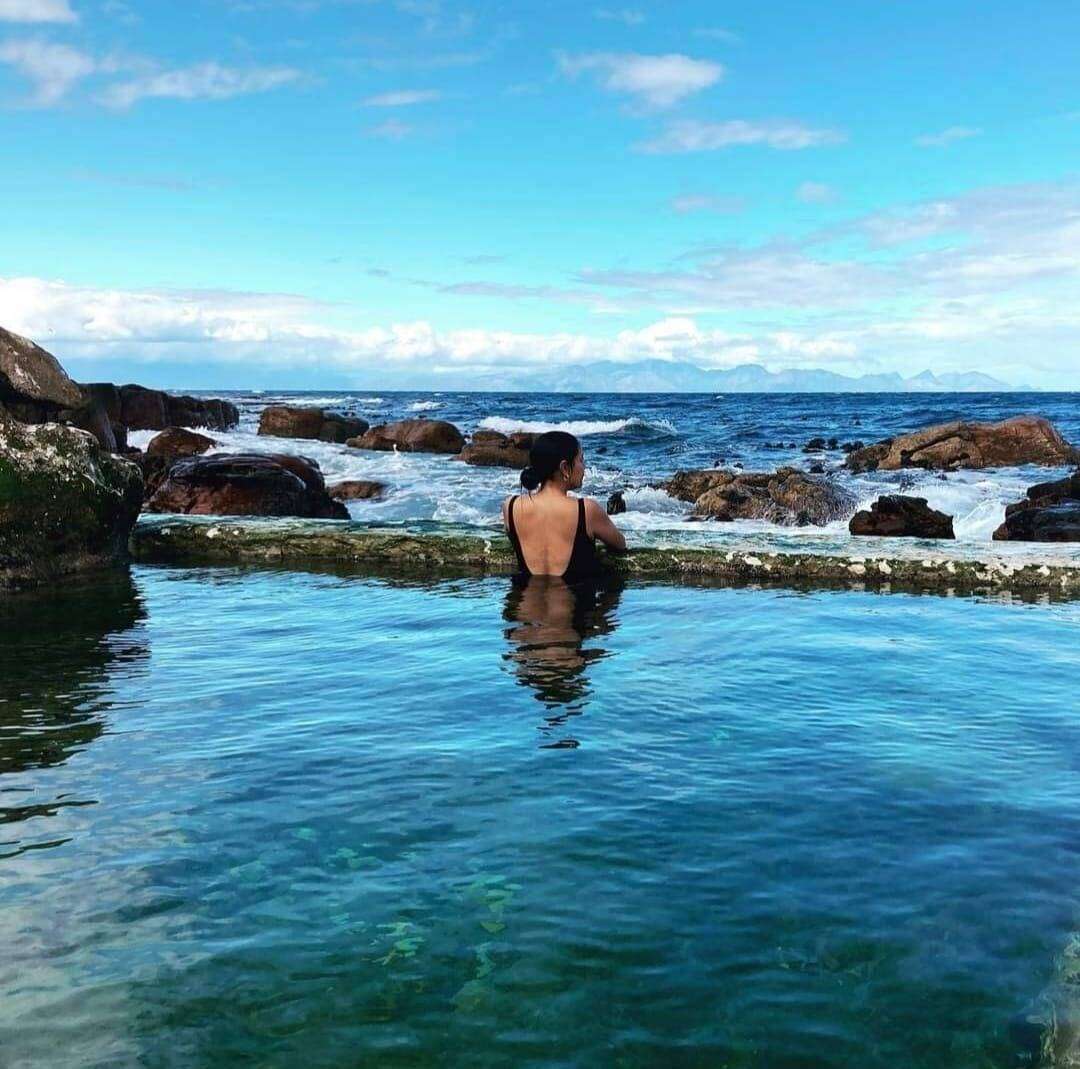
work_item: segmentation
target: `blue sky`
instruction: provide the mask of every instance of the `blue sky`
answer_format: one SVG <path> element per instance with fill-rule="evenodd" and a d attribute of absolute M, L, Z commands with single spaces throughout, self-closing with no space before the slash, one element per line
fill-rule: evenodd
<path fill-rule="evenodd" d="M 826 367 L 843 373 L 983 370 L 1011 382 L 1080 389 L 1080 8 L 1070 3 L 524 3 L 460 3 L 456 0 L 0 0 L 0 196 L 5 206 L 0 254 L 0 323 L 43 342 L 81 378 L 125 377 L 175 385 L 494 385 L 505 376 L 607 359 L 684 361 L 702 366 Z"/>

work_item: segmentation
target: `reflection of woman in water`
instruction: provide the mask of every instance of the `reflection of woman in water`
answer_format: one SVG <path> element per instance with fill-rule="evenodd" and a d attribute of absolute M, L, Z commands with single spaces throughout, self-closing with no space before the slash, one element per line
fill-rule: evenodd
<path fill-rule="evenodd" d="M 587 695 L 586 669 L 591 662 L 604 655 L 602 649 L 585 649 L 585 638 L 610 630 L 622 583 L 607 582 L 601 591 L 596 585 L 601 578 L 595 544 L 597 538 L 613 553 L 625 552 L 625 539 L 602 508 L 592 499 L 569 496 L 582 485 L 585 469 L 581 445 L 573 435 L 557 431 L 538 435 L 530 452 L 530 462 L 521 475 L 521 484 L 528 493 L 506 499 L 503 511 L 505 525 L 520 568 L 508 596 L 505 617 L 516 625 L 507 630 L 518 677 L 547 705 L 567 707 L 547 722 L 555 725 L 581 710 L 572 707 Z M 576 746 L 571 738 L 555 745 Z"/>
<path fill-rule="evenodd" d="M 585 473 L 583 454 L 577 438 L 565 432 L 556 431 L 539 434 L 530 451 L 530 463 L 521 474 L 521 484 L 528 493 L 508 498 L 503 507 L 504 522 L 517 557 L 520 574 L 524 576 L 560 576 L 570 584 L 594 579 L 597 572 L 595 540 L 600 539 L 613 553 L 625 552 L 625 539 L 599 504 L 592 499 L 571 497 L 570 491 L 580 489 Z"/>

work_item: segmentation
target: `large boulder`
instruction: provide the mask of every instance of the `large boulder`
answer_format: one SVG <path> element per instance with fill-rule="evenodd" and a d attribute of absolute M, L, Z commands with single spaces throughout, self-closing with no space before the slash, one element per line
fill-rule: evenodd
<path fill-rule="evenodd" d="M 147 455 L 174 458 L 202 455 L 217 444 L 215 440 L 202 434 L 179 427 L 168 427 L 158 434 L 147 444 L 146 451 Z"/>
<path fill-rule="evenodd" d="M 1048 420 L 1041 417 L 1024 415 L 993 424 L 958 421 L 926 428 L 853 451 L 847 456 L 846 467 L 855 472 L 917 468 L 935 470 L 978 469 L 1032 464 L 1054 466 L 1080 462 L 1080 452 L 1066 441 Z"/>
<path fill-rule="evenodd" d="M 370 425 L 367 421 L 360 418 L 347 416 L 336 413 L 326 413 L 321 427 L 317 437 L 324 442 L 343 444 L 351 438 L 360 436 L 366 432 Z"/>
<path fill-rule="evenodd" d="M 164 480 L 146 504 L 147 512 L 243 516 L 291 516 L 313 518 L 348 519 L 345 505 L 330 498 L 317 463 L 307 458 L 277 454 L 217 454 L 207 457 L 194 457 L 173 461 Z"/>
<path fill-rule="evenodd" d="M 900 495 L 884 495 L 871 505 L 870 509 L 857 512 L 849 523 L 850 533 L 859 536 L 907 537 L 933 539 L 955 539 L 953 517 L 929 507 L 927 499 Z"/>
<path fill-rule="evenodd" d="M 362 419 L 325 411 L 320 407 L 275 405 L 265 407 L 260 415 L 258 431 L 259 435 L 304 439 L 316 439 L 328 442 L 341 443 L 364 434 L 369 428 L 368 422 Z"/>
<path fill-rule="evenodd" d="M 169 395 L 163 391 L 151 389 L 134 384 L 119 387 L 121 410 L 120 421 L 132 430 L 161 430 L 171 426 L 200 426 L 218 430 L 226 430 L 237 425 L 240 411 L 230 402 L 219 399 L 201 399 L 183 395 Z"/>
<path fill-rule="evenodd" d="M 8 408 L 16 418 L 23 420 L 27 414 L 37 413 L 40 418 L 29 418 L 26 422 L 37 423 L 52 417 L 58 410 L 79 408 L 83 403 L 83 396 L 77 385 L 70 379 L 54 356 L 30 340 L 0 328 L 0 404 Z"/>
<path fill-rule="evenodd" d="M 380 498 L 385 495 L 386 485 L 382 482 L 371 480 L 344 480 L 326 487 L 331 497 L 341 501 L 354 500 L 370 500 Z"/>
<path fill-rule="evenodd" d="M 699 518 L 721 520 L 758 519 L 786 526 L 824 525 L 849 515 L 856 503 L 852 494 L 829 479 L 815 477 L 795 468 L 782 468 L 773 473 L 738 472 L 725 469 L 677 472 L 664 486 L 671 495 L 681 500 L 694 502 L 693 515 Z"/>
<path fill-rule="evenodd" d="M 464 447 L 459 455 L 459 459 L 470 465 L 506 467 L 521 470 L 529 464 L 529 452 L 537 435 L 526 432 L 517 432 L 508 436 L 497 431 L 484 429 L 474 433 L 470 441 Z"/>
<path fill-rule="evenodd" d="M 1080 470 L 1063 479 L 1036 485 L 1030 488 L 1022 501 L 1007 506 L 1005 522 L 994 532 L 993 538 L 999 541 L 1080 542 Z"/>
<path fill-rule="evenodd" d="M 127 539 L 142 503 L 142 480 L 138 467 L 108 452 L 87 432 L 53 423 L 25 425 L 0 410 L 0 585 L 19 585 L 42 581 L 87 568 L 100 566 L 125 558 Z"/>
<path fill-rule="evenodd" d="M 422 419 L 408 419 L 373 427 L 361 436 L 349 439 L 346 444 L 355 448 L 386 451 L 421 452 L 456 454 L 461 451 L 465 443 L 464 436 L 458 428 L 446 421 Z"/>

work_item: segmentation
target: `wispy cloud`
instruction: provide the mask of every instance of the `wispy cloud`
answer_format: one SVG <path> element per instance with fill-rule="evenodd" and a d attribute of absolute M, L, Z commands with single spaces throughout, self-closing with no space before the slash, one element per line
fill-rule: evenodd
<path fill-rule="evenodd" d="M 738 146 L 762 145 L 776 150 L 798 150 L 836 144 L 846 140 L 846 135 L 835 129 L 811 127 L 799 121 L 782 119 L 757 121 L 733 120 L 712 122 L 688 119 L 671 122 L 656 138 L 637 144 L 637 150 L 649 154 L 681 154 L 717 150 Z"/>
<path fill-rule="evenodd" d="M 642 109 L 652 111 L 667 109 L 719 82 L 725 73 L 722 65 L 711 61 L 695 59 L 681 54 L 645 55 L 633 53 L 591 53 L 576 55 L 560 53 L 557 58 L 560 71 L 568 77 L 575 78 L 583 73 L 593 74 L 601 88 L 608 92 L 628 96 Z"/>
<path fill-rule="evenodd" d="M 617 9 L 599 8 L 593 12 L 595 18 L 604 21 L 620 22 L 631 27 L 642 25 L 646 20 L 645 14 L 641 10 L 626 8 Z"/>
<path fill-rule="evenodd" d="M 834 188 L 827 184 L 811 181 L 805 181 L 798 186 L 795 193 L 796 199 L 803 203 L 814 204 L 833 203 L 837 198 L 837 194 Z"/>
<path fill-rule="evenodd" d="M 301 71 L 287 67 L 268 67 L 234 68 L 214 62 L 206 62 L 187 67 L 157 72 L 114 84 L 103 90 L 99 97 L 99 101 L 112 108 L 127 109 L 143 99 L 154 98 L 185 100 L 221 100 L 243 95 L 265 92 L 298 82 L 301 78 Z"/>
<path fill-rule="evenodd" d="M 439 90 L 400 90 L 386 92 L 368 97 L 362 101 L 363 105 L 370 107 L 377 107 L 390 108 L 410 106 L 440 100 L 442 95 Z"/>
<path fill-rule="evenodd" d="M 398 142 L 402 141 L 415 132 L 414 126 L 394 118 L 390 118 L 377 125 L 367 128 L 366 132 L 369 137 Z"/>
<path fill-rule="evenodd" d="M 745 210 L 745 201 L 740 197 L 703 194 L 682 194 L 671 199 L 670 203 L 671 209 L 680 214 L 687 214 L 701 212 L 711 212 L 723 214 L 735 214 Z"/>
<path fill-rule="evenodd" d="M 920 147 L 947 147 L 956 142 L 976 137 L 982 133 L 982 129 L 962 126 L 953 126 L 937 133 L 917 136 L 914 143 Z"/>
<path fill-rule="evenodd" d="M 736 33 L 727 29 L 716 27 L 703 27 L 695 30 L 694 35 L 699 38 L 720 41 L 725 43 L 734 44 L 741 43 L 742 38 Z"/>
<path fill-rule="evenodd" d="M 15 69 L 32 83 L 33 88 L 29 103 L 34 106 L 47 107 L 59 103 L 79 81 L 102 69 L 102 64 L 87 53 L 70 46 L 41 40 L 29 39 L 25 40 L 11 40 L 0 43 L 0 62 Z"/>
<path fill-rule="evenodd" d="M 78 19 L 76 12 L 72 9 L 68 0 L 0 0 L 0 22 L 33 23 L 44 24 L 48 23 L 59 24 L 75 23 Z"/>

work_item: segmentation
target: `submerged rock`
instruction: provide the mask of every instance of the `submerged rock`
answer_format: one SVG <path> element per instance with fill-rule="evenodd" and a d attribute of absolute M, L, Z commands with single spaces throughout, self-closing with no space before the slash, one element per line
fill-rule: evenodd
<path fill-rule="evenodd" d="M 328 486 L 327 491 L 331 497 L 341 501 L 354 500 L 367 500 L 376 499 L 384 496 L 386 489 L 386 484 L 372 480 L 345 480 Z"/>
<path fill-rule="evenodd" d="M 460 451 L 459 458 L 466 463 L 479 466 L 495 466 L 522 469 L 529 464 L 529 452 L 537 435 L 525 432 L 519 432 L 509 435 L 493 430 L 480 430 L 473 434 L 471 441 Z"/>
<path fill-rule="evenodd" d="M 342 519 L 348 518 L 346 506 L 330 497 L 317 464 L 306 458 L 277 454 L 220 454 L 176 460 L 146 505 L 147 512 L 242 516 L 287 516 Z"/>
<path fill-rule="evenodd" d="M 976 469 L 1034 464 L 1053 466 L 1080 462 L 1080 452 L 1067 442 L 1047 419 L 1034 416 L 1020 416 L 994 424 L 958 421 L 931 427 L 850 452 L 845 465 L 854 472 L 919 468 L 934 470 Z"/>
<path fill-rule="evenodd" d="M 24 425 L 0 410 L 0 585 L 31 584 L 86 568 L 101 566 L 125 558 L 128 535 L 137 517 L 142 500 L 142 479 L 137 466 L 104 450 L 90 433 L 53 423 Z"/>
<path fill-rule="evenodd" d="M 955 539 L 952 517 L 929 507 L 927 499 L 900 495 L 884 495 L 872 504 L 870 510 L 858 511 L 850 521 L 849 530 L 854 536 L 910 537 L 934 539 Z"/>
<path fill-rule="evenodd" d="M 465 438 L 457 427 L 446 421 L 422 419 L 408 419 L 373 427 L 361 436 L 349 439 L 345 444 L 356 448 L 383 451 L 422 452 L 458 454 L 465 445 Z"/>
<path fill-rule="evenodd" d="M 998 541 L 1080 542 L 1080 470 L 1063 479 L 1036 485 L 1030 488 L 1022 501 L 1007 506 L 1005 522 L 994 532 L 993 538 Z"/>
<path fill-rule="evenodd" d="M 736 472 L 727 470 L 679 471 L 664 486 L 668 493 L 681 500 L 694 502 L 693 516 L 725 521 L 743 519 L 759 519 L 783 525 L 824 525 L 850 514 L 856 503 L 852 494 L 832 481 L 810 475 L 797 468 L 781 468 L 774 473 Z"/>
<path fill-rule="evenodd" d="M 169 427 L 151 439 L 146 448 L 146 453 L 151 456 L 176 458 L 200 455 L 212 448 L 217 444 L 213 438 L 179 427 Z"/>
<path fill-rule="evenodd" d="M 623 491 L 616 491 L 609 496 L 606 505 L 606 510 L 609 516 L 619 515 L 626 513 L 627 507 L 624 496 Z"/>
<path fill-rule="evenodd" d="M 362 419 L 327 412 L 319 407 L 272 405 L 267 407 L 261 412 L 258 431 L 260 435 L 343 443 L 349 438 L 364 434 L 368 429 L 369 423 Z"/>

